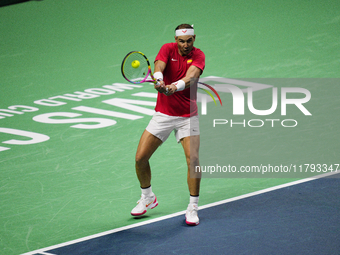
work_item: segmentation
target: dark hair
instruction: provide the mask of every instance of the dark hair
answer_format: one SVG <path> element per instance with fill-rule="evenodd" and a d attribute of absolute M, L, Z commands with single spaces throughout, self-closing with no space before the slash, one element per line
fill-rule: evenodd
<path fill-rule="evenodd" d="M 193 28 L 191 25 L 187 24 L 180 24 L 182 25 L 178 25 L 175 30 L 175 31 L 179 29 L 184 29 L 185 28 L 189 29 Z"/>

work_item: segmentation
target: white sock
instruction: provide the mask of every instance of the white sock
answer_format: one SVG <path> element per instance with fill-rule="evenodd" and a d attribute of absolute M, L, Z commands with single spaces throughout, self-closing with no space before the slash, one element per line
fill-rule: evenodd
<path fill-rule="evenodd" d="M 155 194 L 153 194 L 151 186 L 147 187 L 149 188 L 141 188 L 142 194 L 142 196 L 147 197 L 151 197 Z"/>
<path fill-rule="evenodd" d="M 198 206 L 199 196 L 191 196 L 190 194 L 190 204 L 194 204 L 194 205 Z"/>

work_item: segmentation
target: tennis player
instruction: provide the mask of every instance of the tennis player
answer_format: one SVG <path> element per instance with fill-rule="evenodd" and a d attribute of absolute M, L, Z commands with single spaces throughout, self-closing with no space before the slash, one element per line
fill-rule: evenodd
<path fill-rule="evenodd" d="M 205 64 L 205 54 L 199 49 L 194 47 L 195 36 L 193 27 L 188 24 L 181 24 L 175 30 L 175 43 L 167 43 L 162 46 L 155 60 L 154 76 L 159 84 L 154 86 L 158 93 L 157 101 L 154 115 L 146 129 L 142 135 L 137 149 L 136 158 L 136 171 L 142 193 L 141 197 L 136 207 L 130 212 L 134 216 L 139 216 L 144 214 L 148 209 L 152 209 L 158 205 L 157 199 L 151 188 L 151 172 L 149 160 L 152 155 L 161 144 L 166 141 L 173 130 L 178 143 L 182 144 L 184 151 L 188 168 L 187 181 L 190 194 L 189 202 L 186 213 L 186 223 L 189 225 L 199 225 L 199 219 L 197 215 L 201 175 L 195 172 L 195 166 L 199 166 L 199 149 L 200 139 L 198 115 L 196 100 L 197 90 L 197 83 L 190 82 L 195 78 L 198 79 L 204 70 Z M 178 152 L 169 152 L 165 157 L 176 157 Z"/>

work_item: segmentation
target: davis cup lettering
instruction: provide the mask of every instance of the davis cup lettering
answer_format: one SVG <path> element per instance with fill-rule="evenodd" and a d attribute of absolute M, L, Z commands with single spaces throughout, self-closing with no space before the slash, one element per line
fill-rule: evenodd
<path fill-rule="evenodd" d="M 50 137 L 46 135 L 33 132 L 9 128 L 0 128 L 0 133 L 5 133 L 19 136 L 24 137 L 26 138 L 25 140 L 21 140 L 13 139 L 7 141 L 3 141 L 2 143 L 16 145 L 27 145 L 39 143 L 44 142 L 50 139 Z M 9 150 L 10 148 L 0 146 L 0 151 Z M 26 139 L 30 137 L 30 141 Z"/>
<path fill-rule="evenodd" d="M 73 119 L 76 117 L 82 116 L 82 114 L 67 112 L 56 112 L 54 113 L 49 113 L 38 115 L 34 117 L 33 118 L 34 121 L 42 123 L 51 124 L 56 124 L 77 123 L 87 122 L 90 123 L 98 123 L 92 125 L 80 124 L 69 126 L 73 128 L 86 129 L 95 129 L 102 128 L 114 125 L 117 123 L 115 120 L 100 118 L 81 118 Z M 51 117 L 67 117 L 70 119 L 54 119 Z"/>
<path fill-rule="evenodd" d="M 0 109 L 0 119 L 4 119 L 6 117 L 10 117 L 15 116 L 12 114 L 18 114 L 20 115 L 26 112 L 31 112 L 38 111 L 39 109 L 39 108 L 27 106 L 21 105 L 15 105 L 13 106 L 9 106 L 8 109 Z M 22 108 L 24 109 L 20 111 L 16 111 L 14 110 L 19 110 L 18 109 Z"/>
<path fill-rule="evenodd" d="M 93 129 L 106 127 L 114 125 L 118 122 L 110 119 L 98 118 L 75 118 L 83 115 L 81 114 L 69 112 L 56 112 L 54 113 L 47 113 L 38 115 L 32 118 L 34 121 L 42 123 L 53 124 L 80 123 L 84 122 L 99 123 L 95 125 L 89 125 L 81 124 L 70 126 L 74 128 L 89 129 Z M 136 112 L 142 113 L 148 115 L 153 115 L 154 110 L 142 107 L 136 105 L 155 106 L 155 101 L 146 101 L 129 99 L 117 98 L 112 99 L 101 101 L 104 103 L 126 109 Z M 134 120 L 142 118 L 142 116 L 135 115 L 106 110 L 91 107 L 81 106 L 72 108 L 72 109 L 80 111 L 99 114 L 113 117 L 117 117 L 127 119 Z M 53 117 L 67 117 L 70 119 L 53 119 Z"/>
<path fill-rule="evenodd" d="M 100 109 L 92 107 L 83 106 L 80 106 L 72 108 L 72 110 L 76 110 L 85 112 L 98 114 L 108 116 L 120 118 L 132 120 L 143 118 L 143 116 L 133 115 L 134 114 L 129 114 L 118 112 L 107 110 Z"/>
<path fill-rule="evenodd" d="M 135 88 L 141 88 L 141 85 L 128 84 L 118 83 L 114 83 L 111 85 L 104 85 L 103 88 L 94 88 L 86 89 L 82 92 L 77 91 L 72 94 L 67 94 L 55 96 L 45 99 L 35 100 L 34 103 L 40 105 L 52 107 L 59 106 L 67 104 L 67 102 L 63 102 L 59 100 L 53 100 L 56 99 L 62 99 L 70 101 L 82 101 L 82 99 L 89 99 L 96 98 L 102 95 L 109 95 L 113 94 L 117 92 L 122 92 L 126 90 L 131 90 Z M 0 109 L 0 119 L 3 119 L 7 117 L 13 117 L 15 113 L 20 115 L 26 112 L 32 112 L 37 111 L 40 109 L 35 107 L 22 105 L 16 105 L 12 106 L 9 106 L 8 109 Z M 15 111 L 21 108 L 23 109 L 20 111 Z"/>
<path fill-rule="evenodd" d="M 110 95 L 116 93 L 116 91 L 106 89 L 96 88 L 90 88 L 92 89 L 88 89 L 84 90 L 85 92 L 94 94 L 103 95 Z"/>
<path fill-rule="evenodd" d="M 29 106 L 19 105 L 16 105 L 8 107 L 8 109 L 15 110 L 17 110 L 19 108 L 23 108 L 22 112 L 32 112 L 37 111 L 40 109 L 38 108 Z"/>
<path fill-rule="evenodd" d="M 5 109 L 0 109 L 0 118 L 8 117 L 12 117 L 14 113 L 15 114 L 24 114 L 21 112 L 16 111 Z M 11 113 L 13 114 L 8 114 Z"/>
<path fill-rule="evenodd" d="M 50 97 L 49 99 L 53 99 L 51 100 L 56 99 L 63 99 L 73 101 L 83 101 L 81 99 L 66 97 L 68 96 L 63 96 L 59 95 L 59 96 Z"/>
<path fill-rule="evenodd" d="M 112 90 L 120 92 L 122 92 L 126 90 L 131 90 L 135 88 L 142 88 L 142 85 L 130 84 L 118 83 L 114 83 L 111 85 L 106 85 L 102 86 L 102 87 Z"/>
<path fill-rule="evenodd" d="M 96 98 L 102 95 L 108 95 L 113 94 L 117 92 L 123 92 L 126 90 L 131 90 L 135 88 L 139 88 L 143 87 L 141 85 L 129 84 L 118 83 L 114 83 L 111 85 L 105 85 L 101 86 L 105 89 L 97 88 L 86 89 L 85 92 L 81 92 L 77 91 L 72 94 L 67 94 L 54 96 L 47 99 L 42 99 L 34 101 L 34 103 L 39 105 L 55 107 L 55 106 L 59 106 L 67 104 L 67 102 L 59 101 L 53 99 L 60 99 L 70 101 L 81 101 L 84 99 L 89 99 Z"/>
<path fill-rule="evenodd" d="M 0 152 L 3 151 L 11 149 L 6 147 L 1 146 L 0 147 Z"/>
<path fill-rule="evenodd" d="M 156 103 L 157 102 L 151 101 L 134 100 L 130 99 L 114 98 L 113 99 L 105 100 L 101 102 L 108 104 L 122 108 L 130 110 L 148 115 L 152 116 L 154 113 L 154 111 L 155 110 L 147 108 L 138 106 L 135 105 L 142 105 L 155 107 Z"/>
<path fill-rule="evenodd" d="M 72 126 L 72 128 L 85 129 L 97 129 L 114 125 L 118 122 L 112 119 L 100 118 L 79 118 L 82 114 L 67 112 L 55 112 L 53 113 L 47 113 L 38 115 L 31 118 L 36 122 L 48 124 L 57 124 L 80 123 Z M 117 98 L 112 99 L 101 101 L 104 103 L 148 115 L 153 115 L 154 110 L 138 106 L 136 105 L 155 106 L 155 101 L 147 101 Z M 71 108 L 74 110 L 102 115 L 131 120 L 135 120 L 143 118 L 143 116 L 101 109 L 92 107 L 81 106 Z M 21 130 L 7 129 L 3 128 L 0 132 L 20 135 L 35 138 L 34 140 L 26 141 L 11 140 L 3 143 L 21 145 L 43 142 L 49 139 L 49 137 L 45 135 Z M 11 106 L 12 109 L 22 108 L 27 112 L 31 112 L 39 110 L 39 108 L 19 105 L 17 106 Z M 67 104 L 63 102 L 57 102 L 45 99 L 47 100 L 39 100 L 39 103 L 44 102 L 44 103 L 54 105 Z M 142 92 L 132 95 L 136 96 L 141 96 L 155 98 L 154 94 Z M 0 151 L 8 150 L 11 148 L 0 146 Z M 22 114 L 22 112 L 17 112 L 17 114 Z M 94 123 L 92 124 L 83 124 L 85 123 Z M 59 117 L 67 117 L 62 119 Z M 58 117 L 57 119 L 53 117 Z"/>
<path fill-rule="evenodd" d="M 118 83 L 114 83 L 111 85 L 104 85 L 103 88 L 93 88 L 87 89 L 82 92 L 76 91 L 71 94 L 67 94 L 55 96 L 45 99 L 35 100 L 34 103 L 40 105 L 51 107 L 59 106 L 67 104 L 67 101 L 74 101 L 78 102 L 84 99 L 89 99 L 96 98 L 103 95 L 109 95 L 124 91 L 144 87 L 140 85 Z M 107 118 L 79 118 L 83 114 L 68 112 L 56 112 L 37 115 L 31 119 L 37 122 L 49 124 L 60 124 L 79 123 L 70 127 L 81 129 L 96 129 L 116 125 L 117 121 Z M 0 129 L 0 133 L 5 133 L 25 137 L 25 140 L 18 140 L 14 139 L 2 142 L 3 144 L 20 145 L 26 145 L 44 142 L 50 139 L 50 137 L 46 135 L 33 132 L 4 127 Z M 151 109 L 138 106 L 136 105 L 155 106 L 155 102 L 117 98 L 113 98 L 112 100 L 107 100 L 101 101 L 104 103 L 148 115 L 152 115 L 154 111 Z M 143 118 L 143 116 L 119 112 L 84 106 L 72 107 L 73 110 L 102 115 L 130 120 L 135 120 Z M 16 115 L 21 115 L 25 113 L 39 111 L 39 108 L 25 105 L 14 105 L 7 108 L 9 109 L 0 109 L 0 119 L 4 119 L 8 117 L 12 117 Z M 140 92 L 131 95 L 156 99 L 157 93 Z M 0 146 L 0 151 L 10 150 L 11 148 L 3 146 Z M 60 101 L 65 100 L 66 102 Z"/>
<path fill-rule="evenodd" d="M 95 98 L 100 96 L 101 95 L 97 95 L 89 93 L 82 92 L 76 91 L 78 92 L 74 92 L 74 94 L 63 94 L 66 96 L 71 97 L 75 97 L 81 99 L 90 99 Z"/>
<path fill-rule="evenodd" d="M 48 113 L 35 116 L 32 120 L 42 123 L 51 124 L 55 124 L 78 123 L 83 122 L 98 123 L 95 125 L 77 124 L 70 127 L 76 128 L 83 129 L 94 129 L 106 127 L 114 125 L 117 123 L 116 121 L 111 119 L 95 118 L 83 118 L 73 119 L 73 118 L 81 116 L 81 114 L 66 112 L 59 112 L 55 113 Z M 0 128 L 0 133 L 4 133 L 16 135 L 26 137 L 26 140 L 16 140 L 14 139 L 2 142 L 6 144 L 21 145 L 26 145 L 44 142 L 50 139 L 50 137 L 46 135 L 33 132 L 9 128 Z M 115 117 L 127 119 L 132 120 L 143 118 L 142 116 L 135 115 L 106 110 L 91 107 L 81 106 L 72 108 L 72 109 L 81 111 Z M 39 108 L 19 106 L 28 109 L 28 111 L 35 111 Z M 0 146 L 0 151 L 8 150 L 11 148 Z M 51 117 L 67 117 L 70 119 L 54 119 Z M 27 137 L 32 139 L 27 141 Z"/>
<path fill-rule="evenodd" d="M 115 120 L 102 118 L 75 118 L 83 115 L 81 114 L 66 112 L 56 112 L 54 113 L 47 113 L 38 115 L 32 118 L 34 121 L 42 123 L 51 124 L 84 123 L 98 123 L 93 125 L 79 124 L 70 127 L 81 129 L 94 129 L 106 127 L 114 125 L 117 123 Z M 5 141 L 2 143 L 20 145 L 25 145 L 43 142 L 49 140 L 49 136 L 33 132 L 26 131 L 8 128 L 0 128 L 0 132 L 5 133 L 23 136 L 31 138 L 32 139 L 23 141 L 19 140 L 13 140 Z M 119 98 L 121 99 L 113 101 L 109 100 L 102 101 L 105 103 L 123 108 L 128 108 L 149 115 L 151 110 L 146 108 L 134 106 L 133 104 L 138 104 L 154 106 L 154 102 L 150 101 L 132 100 Z M 71 109 L 85 112 L 132 120 L 136 120 L 144 117 L 138 115 L 123 113 L 85 106 L 78 106 Z M 39 110 L 38 108 L 25 106 L 14 106 L 11 108 L 23 108 L 27 111 L 31 111 L 31 112 Z M 8 150 L 11 148 L 0 146 L 0 151 Z M 68 119 L 53 119 L 53 117 L 68 117 Z M 141 95 L 150 95 L 146 93 L 145 93 Z"/>
<path fill-rule="evenodd" d="M 58 98 L 67 100 L 76 101 L 82 101 L 82 99 L 90 99 L 95 98 L 100 96 L 101 95 L 96 95 L 88 93 L 82 92 L 74 92 L 74 94 L 67 94 L 51 97 L 48 99 L 54 99 Z"/>
<path fill-rule="evenodd" d="M 35 104 L 37 104 L 45 106 L 50 106 L 54 107 L 55 106 L 59 106 L 67 104 L 67 103 L 54 100 L 48 99 L 42 99 L 34 101 Z"/>

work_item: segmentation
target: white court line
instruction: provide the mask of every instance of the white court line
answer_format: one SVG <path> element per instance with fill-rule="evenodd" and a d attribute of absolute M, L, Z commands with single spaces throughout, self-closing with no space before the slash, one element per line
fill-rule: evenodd
<path fill-rule="evenodd" d="M 56 245 L 37 250 L 22 254 L 21 255 L 47 254 L 53 255 L 47 252 L 46 251 L 55 249 L 82 242 L 104 236 L 114 233 L 134 228 L 145 225 L 164 220 L 185 214 L 186 210 L 175 213 L 171 214 L 157 218 L 126 226 L 96 234 L 63 243 Z M 335 172 L 332 172 L 319 175 L 312 177 L 299 180 L 272 187 L 265 189 L 246 194 L 220 201 L 201 206 L 199 206 L 199 210 L 205 209 L 219 205 L 228 203 L 250 197 L 269 192 L 287 187 L 292 186 L 314 180 L 330 176 L 336 174 L 340 173 L 339 171 Z"/>

